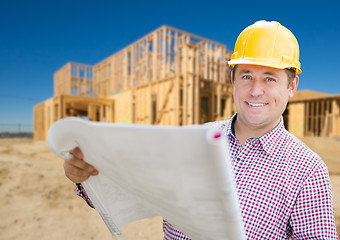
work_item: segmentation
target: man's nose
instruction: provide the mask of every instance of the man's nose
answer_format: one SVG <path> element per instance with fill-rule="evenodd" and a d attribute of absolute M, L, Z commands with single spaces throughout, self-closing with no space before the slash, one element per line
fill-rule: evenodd
<path fill-rule="evenodd" d="M 264 91 L 264 83 L 259 80 L 253 80 L 252 83 L 250 90 L 250 94 L 253 96 L 258 96 L 263 95 Z"/>

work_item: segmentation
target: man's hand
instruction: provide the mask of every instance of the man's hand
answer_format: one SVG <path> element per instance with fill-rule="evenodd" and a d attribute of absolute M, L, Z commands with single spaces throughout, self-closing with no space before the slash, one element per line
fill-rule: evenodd
<path fill-rule="evenodd" d="M 64 168 L 66 177 L 70 179 L 72 182 L 76 183 L 80 183 L 86 180 L 91 176 L 97 176 L 99 172 L 91 165 L 87 163 L 83 160 L 83 154 L 80 149 L 77 147 L 70 151 L 70 153 L 74 156 L 73 158 L 69 160 L 65 160 L 64 164 Z"/>

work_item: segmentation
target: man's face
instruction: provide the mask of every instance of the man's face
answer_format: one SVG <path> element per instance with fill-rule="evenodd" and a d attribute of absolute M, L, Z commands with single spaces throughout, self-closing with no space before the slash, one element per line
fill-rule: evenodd
<path fill-rule="evenodd" d="M 268 131 L 272 130 L 279 123 L 280 118 L 286 107 L 289 97 L 292 97 L 296 91 L 298 83 L 298 76 L 288 87 L 288 77 L 285 70 L 262 66 L 241 64 L 236 67 L 235 76 L 232 76 L 232 81 L 234 92 L 234 100 L 238 114 L 237 121 L 239 125 L 247 128 L 260 129 Z"/>

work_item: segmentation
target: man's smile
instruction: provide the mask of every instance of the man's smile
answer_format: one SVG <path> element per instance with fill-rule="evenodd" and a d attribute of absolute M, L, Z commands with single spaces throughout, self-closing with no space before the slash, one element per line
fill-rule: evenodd
<path fill-rule="evenodd" d="M 246 101 L 247 104 L 253 107 L 262 107 L 266 105 L 268 105 L 268 103 L 256 103 L 248 102 Z"/>

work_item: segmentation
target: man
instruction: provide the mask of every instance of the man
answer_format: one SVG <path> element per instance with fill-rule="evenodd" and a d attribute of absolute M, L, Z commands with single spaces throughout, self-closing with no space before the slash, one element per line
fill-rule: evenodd
<path fill-rule="evenodd" d="M 332 201 L 331 187 L 327 168 L 321 158 L 284 128 L 282 114 L 286 107 L 289 97 L 293 96 L 297 89 L 299 80 L 297 74 L 301 73 L 299 58 L 299 46 L 293 34 L 286 28 L 276 22 L 259 21 L 243 30 L 236 41 L 234 52 L 228 64 L 233 67 L 231 77 L 234 93 L 234 101 L 238 112 L 230 120 L 210 123 L 212 127 L 220 128 L 229 140 L 229 148 L 239 200 L 242 218 L 247 239 L 338 239 L 336 231 Z M 72 181 L 78 184 L 79 194 L 91 204 L 84 191 L 79 183 L 99 173 L 93 167 L 81 160 L 83 156 L 79 148 L 72 151 L 75 158 L 64 164 L 66 176 Z M 190 239 L 165 220 L 163 224 L 164 239 Z"/>

